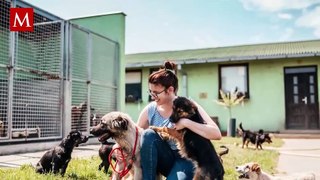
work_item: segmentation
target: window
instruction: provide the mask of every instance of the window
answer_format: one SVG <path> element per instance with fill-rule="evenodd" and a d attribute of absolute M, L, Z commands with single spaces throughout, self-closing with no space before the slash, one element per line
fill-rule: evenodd
<path fill-rule="evenodd" d="M 127 70 L 125 79 L 126 83 L 126 96 L 125 101 L 128 102 L 134 102 L 141 101 L 141 85 L 142 87 L 141 81 L 141 73 L 142 75 L 141 71 L 128 71 Z"/>
<path fill-rule="evenodd" d="M 238 89 L 239 95 L 245 95 L 247 99 L 249 96 L 248 67 L 248 64 L 236 64 L 232 65 L 220 65 L 219 68 L 219 89 L 221 89 L 225 92 L 232 92 Z"/>

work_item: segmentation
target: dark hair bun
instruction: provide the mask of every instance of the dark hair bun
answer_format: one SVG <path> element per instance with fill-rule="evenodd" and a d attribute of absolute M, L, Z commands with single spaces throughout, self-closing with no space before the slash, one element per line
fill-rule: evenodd
<path fill-rule="evenodd" d="M 164 68 L 170 70 L 176 71 L 176 69 L 177 65 L 173 62 L 169 61 L 165 61 L 164 64 Z"/>

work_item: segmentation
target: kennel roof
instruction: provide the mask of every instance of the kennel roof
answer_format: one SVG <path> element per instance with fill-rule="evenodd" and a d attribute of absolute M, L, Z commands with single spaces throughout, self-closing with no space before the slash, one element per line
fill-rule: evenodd
<path fill-rule="evenodd" d="M 244 45 L 224 47 L 220 47 L 200 49 L 193 49 L 173 51 L 154 52 L 131 54 L 126 55 L 126 68 L 145 67 L 149 67 L 162 65 L 163 61 L 167 59 L 174 60 L 178 64 L 196 64 L 214 62 L 242 61 L 255 60 L 280 59 L 286 58 L 307 57 L 320 56 L 320 40 L 309 40 L 307 41 L 284 42 L 278 43 L 272 43 L 258 44 Z"/>

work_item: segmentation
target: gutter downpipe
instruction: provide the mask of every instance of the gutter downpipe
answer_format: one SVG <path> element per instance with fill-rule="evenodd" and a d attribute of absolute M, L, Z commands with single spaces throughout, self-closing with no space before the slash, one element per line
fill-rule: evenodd
<path fill-rule="evenodd" d="M 179 94 L 182 96 L 187 97 L 188 97 L 187 79 L 188 79 L 187 73 L 183 70 L 182 71 L 182 66 L 183 65 L 179 64 L 178 63 L 177 68 L 179 72 L 180 73 L 182 74 L 181 89 Z"/>

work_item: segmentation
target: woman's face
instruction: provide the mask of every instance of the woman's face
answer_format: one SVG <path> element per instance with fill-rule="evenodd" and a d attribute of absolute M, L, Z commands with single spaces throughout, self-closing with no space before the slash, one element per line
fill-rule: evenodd
<path fill-rule="evenodd" d="M 166 103 L 169 98 L 170 98 L 170 94 L 168 90 L 169 89 L 167 89 L 163 86 L 162 85 L 154 84 L 149 83 L 149 94 L 154 101 L 158 103 L 156 104 L 162 104 Z"/>

